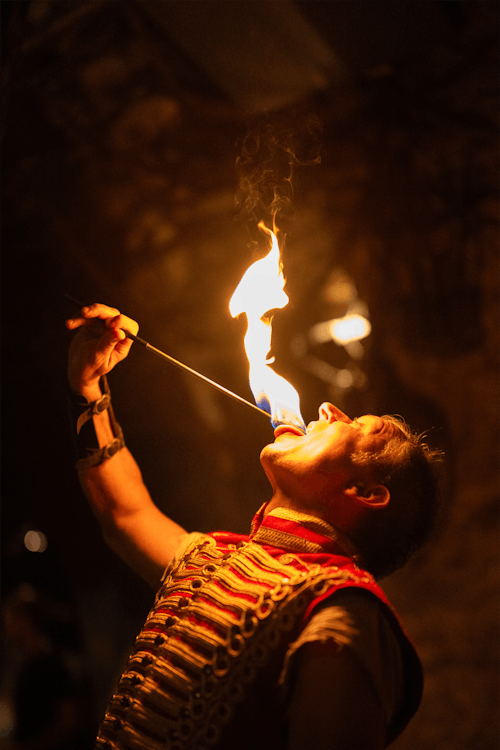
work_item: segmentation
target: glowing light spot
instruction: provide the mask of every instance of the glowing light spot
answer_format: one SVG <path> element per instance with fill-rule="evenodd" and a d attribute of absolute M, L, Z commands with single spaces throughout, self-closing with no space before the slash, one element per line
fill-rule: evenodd
<path fill-rule="evenodd" d="M 337 386 L 344 389 L 351 388 L 353 384 L 354 380 L 351 371 L 346 369 L 342 369 L 337 372 L 336 378 L 336 382 Z"/>
<path fill-rule="evenodd" d="M 364 349 L 363 344 L 361 344 L 359 340 L 351 342 L 344 345 L 345 349 L 351 358 L 355 360 L 359 360 L 363 358 L 364 354 Z"/>
<path fill-rule="evenodd" d="M 301 362 L 303 367 L 317 377 L 327 383 L 331 384 L 335 384 L 338 371 L 338 368 L 318 358 L 308 354 Z"/>
<path fill-rule="evenodd" d="M 8 737 L 14 727 L 14 714 L 12 708 L 9 704 L 5 698 L 0 701 L 0 738 Z"/>
<path fill-rule="evenodd" d="M 338 280 L 329 287 L 328 291 L 328 295 L 333 302 L 340 303 L 349 303 L 355 295 L 355 289 L 353 284 L 344 280 Z"/>
<path fill-rule="evenodd" d="M 339 267 L 331 272 L 324 285 L 322 295 L 326 302 L 337 304 L 348 304 L 357 298 L 357 291 L 352 279 L 343 268 Z"/>
<path fill-rule="evenodd" d="M 302 357 L 306 355 L 307 351 L 307 342 L 305 336 L 299 334 L 292 339 L 291 344 L 291 350 L 295 357 Z"/>
<path fill-rule="evenodd" d="M 333 340 L 337 343 L 344 345 L 352 342 L 361 340 L 370 334 L 371 330 L 371 324 L 366 318 L 360 315 L 354 314 L 333 321 L 331 325 L 331 335 Z"/>
<path fill-rule="evenodd" d="M 363 339 L 371 333 L 371 325 L 368 319 L 361 315 L 357 314 L 350 314 L 341 318 L 337 318 L 319 323 L 312 327 L 310 331 L 310 337 L 316 343 L 324 343 L 331 340 L 342 346 Z"/>
<path fill-rule="evenodd" d="M 24 537 L 24 542 L 25 546 L 29 551 L 34 552 L 38 552 L 40 553 L 45 551 L 48 543 L 45 535 L 43 532 L 35 530 L 29 530 Z"/>

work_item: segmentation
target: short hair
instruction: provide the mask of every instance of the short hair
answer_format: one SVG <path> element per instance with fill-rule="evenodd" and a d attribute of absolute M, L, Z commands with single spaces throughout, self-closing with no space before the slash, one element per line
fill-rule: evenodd
<path fill-rule="evenodd" d="M 434 526 L 439 505 L 439 500 L 436 463 L 442 459 L 442 451 L 430 448 L 424 441 L 426 435 L 414 433 L 401 417 L 386 415 L 381 418 L 398 426 L 400 432 L 389 440 L 380 452 L 356 452 L 351 457 L 353 464 L 368 468 L 376 482 L 383 484 L 390 492 L 390 501 L 388 505 L 365 514 L 352 537 L 361 549 L 362 565 L 378 579 L 385 577 L 405 565 L 410 558 L 429 538 Z"/>

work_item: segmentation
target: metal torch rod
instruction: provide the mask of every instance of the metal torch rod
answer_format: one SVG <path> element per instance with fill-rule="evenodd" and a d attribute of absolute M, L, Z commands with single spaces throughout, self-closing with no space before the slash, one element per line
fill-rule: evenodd
<path fill-rule="evenodd" d="M 195 376 L 206 383 L 235 400 L 248 406 L 266 416 L 270 421 L 271 417 L 267 412 L 260 408 L 219 384 L 162 351 L 153 346 L 143 339 L 131 333 L 125 329 L 121 329 L 127 337 L 136 342 L 148 350 L 160 357 L 168 361 L 179 368 Z"/>
<path fill-rule="evenodd" d="M 181 369 L 195 376 L 226 395 L 239 402 L 266 416 L 269 421 L 271 417 L 267 412 L 238 395 L 215 382 L 181 362 L 155 347 L 140 337 L 133 334 L 125 329 L 121 328 L 126 337 L 136 342 L 151 352 Z M 85 307 L 82 303 L 69 295 L 64 296 L 79 307 Z"/>

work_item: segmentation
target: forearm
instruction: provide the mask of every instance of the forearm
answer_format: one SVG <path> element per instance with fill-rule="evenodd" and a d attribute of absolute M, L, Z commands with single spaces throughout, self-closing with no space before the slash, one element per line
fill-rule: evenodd
<path fill-rule="evenodd" d="M 68 365 L 68 381 L 74 397 L 75 420 L 79 457 L 77 465 L 81 485 L 100 524 L 106 541 L 115 552 L 153 586 L 157 585 L 164 569 L 175 552 L 184 529 L 161 513 L 153 502 L 143 481 L 141 473 L 132 455 L 124 445 L 121 429 L 114 418 L 109 392 L 102 400 L 101 381 L 116 364 L 127 356 L 132 342 L 126 338 L 123 328 L 137 334 L 138 324 L 114 308 L 97 303 L 82 309 L 81 315 L 66 321 L 68 329 L 77 331 L 70 346 Z"/>
<path fill-rule="evenodd" d="M 163 514 L 153 502 L 143 481 L 141 473 L 130 451 L 125 446 L 111 458 L 96 466 L 79 471 L 80 482 L 93 511 L 99 521 L 104 538 L 109 546 L 131 567 L 153 587 L 157 586 L 164 569 L 175 552 L 181 536 L 186 533 L 183 528 Z"/>
<path fill-rule="evenodd" d="M 124 446 L 108 458 L 101 459 L 96 465 L 88 466 L 86 460 L 77 463 L 80 482 L 92 509 L 100 524 L 105 541 L 115 553 L 153 587 L 157 587 L 166 566 L 174 554 L 184 530 L 162 513 L 153 502 L 143 480 L 141 472 L 130 451 Z M 114 419 L 110 419 L 110 407 L 104 411 L 93 415 L 91 424 L 99 448 L 112 445 L 117 427 L 121 435 L 121 430 Z M 90 403 L 100 398 L 102 394 L 98 382 L 91 388 L 83 388 L 81 394 Z"/>

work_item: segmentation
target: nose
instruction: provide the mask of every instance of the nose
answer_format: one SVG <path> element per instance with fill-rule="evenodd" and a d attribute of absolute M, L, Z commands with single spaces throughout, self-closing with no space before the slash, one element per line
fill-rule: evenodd
<path fill-rule="evenodd" d="M 319 408 L 319 414 L 320 420 L 326 421 L 328 423 L 333 423 L 336 421 L 340 421 L 351 424 L 352 420 L 348 416 L 335 406 L 329 402 L 324 402 Z"/>

